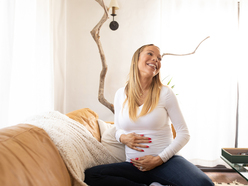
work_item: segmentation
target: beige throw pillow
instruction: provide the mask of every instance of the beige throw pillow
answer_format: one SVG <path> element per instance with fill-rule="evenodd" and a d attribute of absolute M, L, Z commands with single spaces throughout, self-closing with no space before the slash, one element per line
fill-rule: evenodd
<path fill-rule="evenodd" d="M 115 125 L 107 123 L 99 119 L 98 118 L 99 129 L 100 127 L 101 138 L 101 142 L 109 151 L 112 155 L 114 157 L 119 161 L 117 162 L 122 162 L 126 160 L 125 153 L 125 148 L 124 144 L 119 143 L 116 139 L 115 137 L 116 129 Z"/>

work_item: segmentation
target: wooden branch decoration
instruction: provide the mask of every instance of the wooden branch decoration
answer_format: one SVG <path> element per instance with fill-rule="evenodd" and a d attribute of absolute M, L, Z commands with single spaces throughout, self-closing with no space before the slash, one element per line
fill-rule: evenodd
<path fill-rule="evenodd" d="M 104 13 L 101 19 L 98 24 L 94 27 L 92 31 L 90 32 L 98 47 L 102 63 L 102 70 L 100 74 L 100 79 L 98 95 L 98 99 L 100 103 L 101 103 L 108 108 L 114 113 L 114 105 L 110 103 L 105 99 L 104 94 L 104 86 L 105 78 L 107 71 L 107 67 L 105 55 L 100 41 L 100 37 L 99 33 L 102 26 L 106 21 L 109 17 L 108 12 L 108 8 L 105 6 L 104 1 L 105 0 L 94 0 L 97 2 L 101 5 L 104 10 Z M 165 53 L 161 56 L 167 55 L 182 56 L 194 54 L 202 42 L 206 40 L 209 36 L 202 41 L 200 43 L 192 53 L 184 54 L 179 54 Z"/>
<path fill-rule="evenodd" d="M 104 87 L 105 77 L 107 72 L 107 68 L 106 59 L 103 50 L 100 40 L 100 35 L 99 35 L 101 27 L 108 18 L 109 18 L 108 13 L 108 9 L 105 5 L 103 0 L 95 0 L 103 7 L 104 11 L 104 14 L 98 24 L 94 27 L 92 31 L 90 32 L 96 43 L 98 47 L 102 63 L 102 70 L 100 74 L 100 79 L 98 95 L 98 99 L 100 103 L 101 103 L 108 108 L 114 113 L 114 105 L 110 103 L 105 99 L 104 94 Z"/>
<path fill-rule="evenodd" d="M 184 56 L 194 54 L 203 41 L 204 41 L 209 38 L 211 37 L 209 36 L 207 37 L 199 43 L 195 50 L 193 52 L 185 54 L 177 54 L 169 53 L 165 53 L 161 56 L 163 57 L 165 55 L 169 55 L 180 56 Z"/>

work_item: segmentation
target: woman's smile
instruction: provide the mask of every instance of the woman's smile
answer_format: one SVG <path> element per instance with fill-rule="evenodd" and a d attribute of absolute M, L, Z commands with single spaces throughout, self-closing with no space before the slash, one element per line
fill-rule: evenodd
<path fill-rule="evenodd" d="M 157 65 L 152 63 L 148 63 L 146 64 L 155 70 L 157 69 Z"/>
<path fill-rule="evenodd" d="M 141 76 L 148 77 L 153 77 L 158 74 L 159 71 L 161 66 L 161 57 L 159 49 L 155 46 L 148 46 L 141 52 L 139 57 L 138 64 L 139 71 L 141 75 Z"/>

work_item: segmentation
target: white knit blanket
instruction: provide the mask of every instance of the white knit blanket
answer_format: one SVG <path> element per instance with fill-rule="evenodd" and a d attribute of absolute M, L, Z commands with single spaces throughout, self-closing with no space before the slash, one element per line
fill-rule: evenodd
<path fill-rule="evenodd" d="M 97 141 L 92 135 L 83 125 L 76 121 L 71 119 L 65 115 L 57 111 L 50 112 L 32 117 L 26 120 L 25 123 L 31 124 L 41 128 L 45 130 L 48 134 L 56 146 L 62 157 L 69 171 L 73 178 L 73 185 L 76 186 L 88 186 L 84 181 L 85 176 L 84 173 L 85 169 L 98 165 L 103 164 L 113 163 L 117 161 L 100 142 Z"/>

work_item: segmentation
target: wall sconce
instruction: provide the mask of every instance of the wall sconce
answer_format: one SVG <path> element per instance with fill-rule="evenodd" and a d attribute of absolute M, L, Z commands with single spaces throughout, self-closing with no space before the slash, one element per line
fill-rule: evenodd
<path fill-rule="evenodd" d="M 117 0 L 111 0 L 109 7 L 109 9 L 112 9 L 112 14 L 111 14 L 113 17 L 113 21 L 111 21 L 110 26 L 109 24 L 110 29 L 114 31 L 118 29 L 119 25 L 118 22 L 114 21 L 114 16 L 116 16 L 115 10 L 118 10 L 119 8 L 119 6 Z"/>

